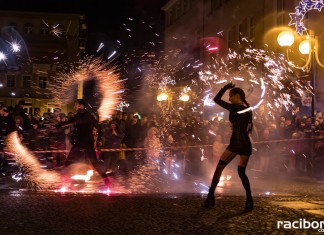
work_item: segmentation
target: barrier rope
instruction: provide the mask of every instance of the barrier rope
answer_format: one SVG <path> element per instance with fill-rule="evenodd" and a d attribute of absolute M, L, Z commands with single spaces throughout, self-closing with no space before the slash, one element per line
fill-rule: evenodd
<path fill-rule="evenodd" d="M 284 139 L 278 140 L 260 141 L 252 142 L 252 145 L 264 144 L 271 143 L 290 142 L 300 141 L 311 140 L 324 140 L 323 136 L 319 136 L 317 137 L 310 138 L 294 139 Z M 211 147 L 214 145 L 190 145 L 186 146 L 177 146 L 161 147 L 161 149 L 168 149 L 175 150 L 187 148 L 200 148 Z M 107 152 L 126 151 L 136 151 L 145 150 L 148 148 L 116 148 L 110 149 L 103 148 L 105 149 L 99 149 L 100 152 Z M 32 151 L 30 152 L 37 153 L 66 153 L 70 151 L 66 150 L 35 150 L 37 151 Z M 10 154 L 12 153 L 8 152 L 4 151 L 5 154 Z M 227 144 L 222 144 L 225 145 L 229 145 Z"/>

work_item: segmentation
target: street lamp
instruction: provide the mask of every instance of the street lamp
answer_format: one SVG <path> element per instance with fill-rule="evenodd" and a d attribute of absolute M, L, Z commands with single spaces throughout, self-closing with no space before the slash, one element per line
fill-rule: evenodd
<path fill-rule="evenodd" d="M 189 101 L 189 95 L 187 94 L 182 94 L 179 98 L 180 100 L 185 102 Z"/>
<path fill-rule="evenodd" d="M 166 111 L 168 111 L 170 110 L 170 106 L 173 110 L 172 101 L 172 93 L 166 94 L 168 93 L 163 92 L 157 95 L 157 101 L 158 101 L 162 103 L 167 104 L 167 107 L 162 110 Z M 184 93 L 179 96 L 179 100 L 184 102 L 185 104 L 190 99 L 189 95 L 186 93 Z M 167 103 L 162 102 L 164 101 L 167 101 Z"/>
<path fill-rule="evenodd" d="M 164 93 L 160 93 L 157 97 L 157 100 L 160 101 L 164 101 L 168 99 L 168 95 L 167 94 L 163 92 Z"/>
<path fill-rule="evenodd" d="M 313 31 L 309 29 L 309 33 L 299 45 L 299 50 L 301 54 L 307 55 L 306 63 L 302 66 L 298 66 L 294 65 L 294 67 L 308 71 L 310 73 L 311 81 L 311 85 L 313 89 L 312 95 L 311 108 L 311 114 L 313 125 L 315 121 L 315 97 L 316 75 L 316 68 L 317 64 L 322 67 L 324 67 L 324 65 L 320 62 L 318 54 L 318 37 L 315 36 Z M 289 48 L 288 47 L 292 46 L 295 40 L 294 34 L 290 31 L 284 31 L 280 33 L 277 38 L 278 45 Z M 287 57 L 289 62 L 288 52 L 287 49 Z"/>

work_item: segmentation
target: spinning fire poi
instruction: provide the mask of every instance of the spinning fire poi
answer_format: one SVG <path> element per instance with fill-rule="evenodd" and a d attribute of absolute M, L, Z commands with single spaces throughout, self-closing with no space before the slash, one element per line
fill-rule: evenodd
<path fill-rule="evenodd" d="M 98 111 L 99 115 L 99 121 L 102 121 L 108 118 L 115 111 L 123 92 L 123 86 L 122 81 L 119 80 L 119 75 L 116 71 L 116 67 L 111 67 L 105 64 L 103 60 L 96 58 L 89 58 L 79 62 L 76 67 L 71 66 L 69 73 L 61 73 L 57 78 L 58 83 L 51 86 L 51 90 L 53 93 L 55 100 L 68 103 L 75 97 L 76 91 L 72 89 L 79 83 L 91 79 L 96 79 L 98 82 L 100 90 L 102 94 L 102 101 Z M 8 137 L 6 151 L 12 154 L 13 158 L 18 164 L 22 171 L 21 177 L 26 183 L 27 188 L 31 188 L 36 190 L 40 190 L 55 188 L 61 184 L 61 175 L 57 172 L 44 170 L 35 155 L 24 146 L 19 140 L 17 132 L 12 132 Z"/>

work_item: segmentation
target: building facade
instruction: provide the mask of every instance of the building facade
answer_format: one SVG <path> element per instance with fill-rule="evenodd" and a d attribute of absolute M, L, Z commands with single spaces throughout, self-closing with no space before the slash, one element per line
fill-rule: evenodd
<path fill-rule="evenodd" d="M 68 104 L 63 104 L 54 102 L 53 97 L 49 89 L 50 84 L 55 83 L 55 76 L 59 71 L 59 64 L 66 63 L 66 61 L 78 61 L 85 47 L 85 36 L 86 26 L 83 15 L 76 14 L 35 12 L 0 11 L 0 26 L 1 30 L 0 37 L 0 64 L 0 102 L 8 106 L 15 106 L 22 98 L 25 102 L 25 107 L 26 111 L 32 113 L 35 107 L 41 108 L 41 113 L 48 112 L 52 112 L 54 108 L 61 108 L 64 113 L 68 112 L 72 107 Z"/>
<path fill-rule="evenodd" d="M 288 25 L 291 20 L 289 13 L 294 13 L 300 1 L 292 0 L 248 0 L 244 1 L 236 0 L 170 0 L 162 8 L 165 12 L 165 51 L 176 48 L 190 54 L 194 53 L 197 58 L 207 64 L 212 56 L 221 56 L 227 53 L 230 48 L 239 51 L 245 49 L 243 44 L 237 43 L 243 38 L 247 38 L 251 47 L 282 53 L 285 53 L 285 48 L 281 48 L 276 41 L 280 30 L 289 27 Z M 313 10 L 307 13 L 304 21 L 308 28 L 313 29 L 319 37 L 319 48 L 324 43 L 320 39 L 324 32 L 324 28 L 319 24 L 324 18 L 324 14 L 319 11 Z M 316 96 L 315 111 L 324 111 L 324 95 L 323 68 L 316 66 L 315 77 L 315 92 Z M 303 62 L 306 58 L 295 54 L 290 59 L 297 59 Z M 324 52 L 318 56 L 320 60 L 324 62 Z M 205 45 L 212 46 L 216 50 L 209 50 Z M 290 26 L 290 28 L 294 30 L 294 26 Z"/>

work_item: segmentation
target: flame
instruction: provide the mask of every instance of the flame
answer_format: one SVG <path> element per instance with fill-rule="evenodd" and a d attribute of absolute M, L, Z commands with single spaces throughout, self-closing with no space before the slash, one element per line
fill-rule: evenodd
<path fill-rule="evenodd" d="M 77 174 L 71 177 L 71 179 L 76 180 L 80 180 L 89 181 L 94 174 L 94 170 L 88 170 L 85 175 L 83 175 Z"/>
<path fill-rule="evenodd" d="M 61 180 L 60 175 L 56 172 L 46 170 L 42 169 L 41 165 L 36 156 L 35 156 L 21 143 L 17 131 L 10 133 L 7 138 L 7 145 L 5 150 L 12 154 L 13 158 L 22 169 L 24 173 L 23 178 L 27 183 L 27 187 L 37 190 L 40 189 L 47 189 L 56 186 Z"/>

